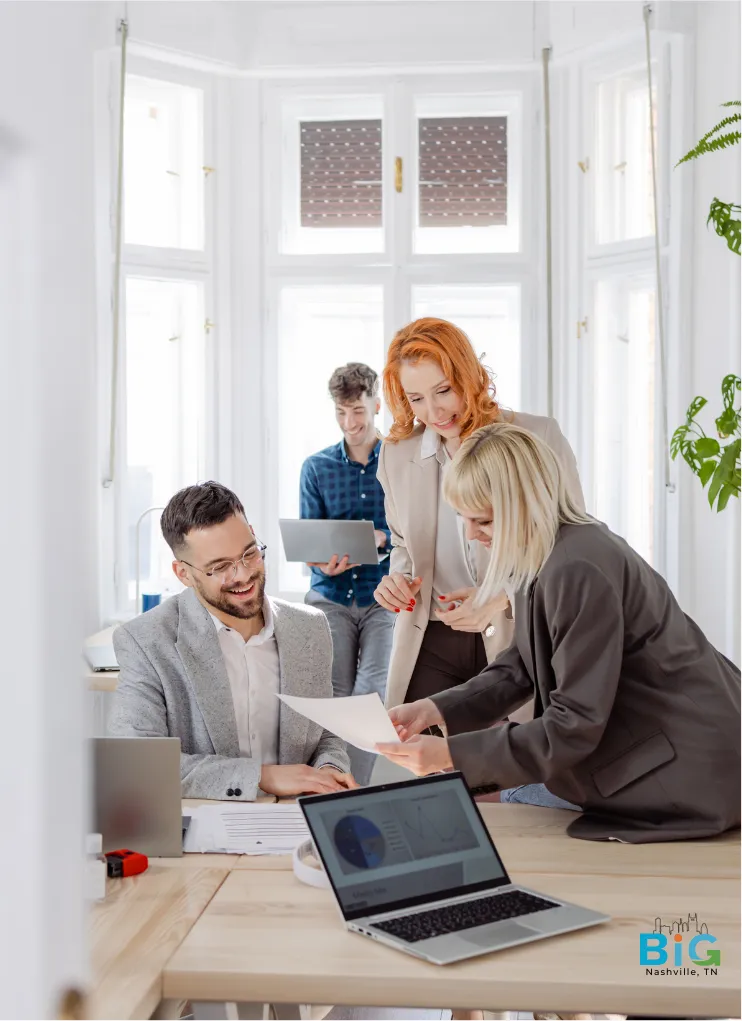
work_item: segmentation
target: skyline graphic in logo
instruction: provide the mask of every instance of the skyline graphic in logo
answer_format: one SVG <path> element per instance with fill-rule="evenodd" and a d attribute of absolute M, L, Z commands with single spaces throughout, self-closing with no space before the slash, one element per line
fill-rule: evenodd
<path fill-rule="evenodd" d="M 699 920 L 698 913 L 689 913 L 686 918 L 678 917 L 665 921 L 659 916 L 655 918 L 653 931 L 640 933 L 640 965 L 645 967 L 647 975 L 700 975 L 699 967 L 707 975 L 716 975 L 721 961 L 721 950 L 713 946 L 718 940 L 709 932 L 707 923 Z M 688 965 L 684 966 L 684 946 L 686 947 Z"/>

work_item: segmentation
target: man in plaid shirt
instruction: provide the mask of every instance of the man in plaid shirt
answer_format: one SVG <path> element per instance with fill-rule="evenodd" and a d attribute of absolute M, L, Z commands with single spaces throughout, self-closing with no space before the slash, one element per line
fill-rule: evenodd
<path fill-rule="evenodd" d="M 363 363 L 350 363 L 335 370 L 329 382 L 329 393 L 335 404 L 336 418 L 343 434 L 341 441 L 307 458 L 302 466 L 300 489 L 300 516 L 309 519 L 373 520 L 376 543 L 381 552 L 391 552 L 391 539 L 385 516 L 383 489 L 376 476 L 381 439 L 376 429 L 375 418 L 380 409 L 377 373 Z M 327 564 L 310 564 L 312 579 L 306 602 L 323 610 L 328 619 L 333 641 L 332 681 L 335 697 L 376 692 L 384 699 L 394 620 L 393 615 L 376 602 L 373 594 L 380 580 L 388 571 L 388 558 L 379 565 L 350 565 L 347 557 L 334 555 Z M 352 773 L 360 784 L 368 784 L 375 759 L 373 754 L 349 748 Z"/>

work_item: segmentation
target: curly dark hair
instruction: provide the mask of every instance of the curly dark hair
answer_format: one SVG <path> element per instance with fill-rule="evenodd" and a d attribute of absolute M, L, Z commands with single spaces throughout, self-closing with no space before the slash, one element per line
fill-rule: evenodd
<path fill-rule="evenodd" d="M 336 403 L 349 403 L 364 395 L 376 397 L 379 390 L 379 381 L 378 374 L 368 366 L 362 363 L 352 362 L 334 370 L 328 385 L 329 394 Z"/>
<path fill-rule="evenodd" d="M 160 522 L 163 536 L 175 556 L 184 548 L 188 533 L 195 528 L 209 527 L 223 522 L 234 515 L 245 515 L 244 507 L 238 497 L 229 489 L 215 481 L 208 481 L 181 489 L 171 498 L 161 516 Z"/>

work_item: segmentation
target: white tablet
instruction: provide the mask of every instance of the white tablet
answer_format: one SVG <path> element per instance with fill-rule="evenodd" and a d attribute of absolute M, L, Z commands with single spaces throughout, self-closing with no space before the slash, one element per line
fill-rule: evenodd
<path fill-rule="evenodd" d="M 297 519 L 278 519 L 287 562 L 327 563 L 335 553 L 340 558 L 347 554 L 351 563 L 377 565 L 388 556 L 389 550 L 381 553 L 376 547 L 373 521 L 364 521 Z"/>

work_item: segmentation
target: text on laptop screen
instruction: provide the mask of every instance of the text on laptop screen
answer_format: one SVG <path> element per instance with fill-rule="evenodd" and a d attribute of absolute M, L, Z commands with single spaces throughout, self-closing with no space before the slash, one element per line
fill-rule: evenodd
<path fill-rule="evenodd" d="M 346 916 L 381 910 L 393 910 L 398 902 L 447 891 L 466 892 L 465 887 L 502 879 L 505 874 L 461 779 L 452 777 L 449 783 L 444 781 L 417 786 L 408 785 L 389 790 L 371 788 L 353 797 L 304 802 L 305 811 L 316 843 Z"/>

